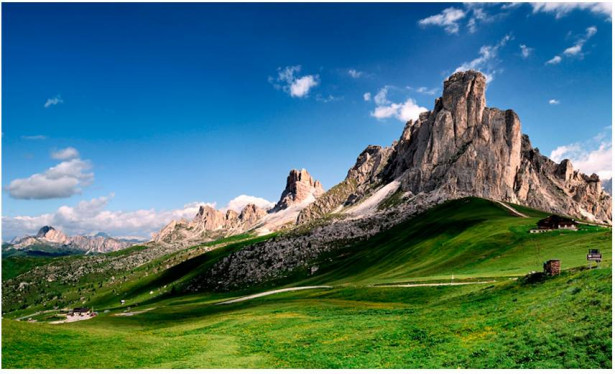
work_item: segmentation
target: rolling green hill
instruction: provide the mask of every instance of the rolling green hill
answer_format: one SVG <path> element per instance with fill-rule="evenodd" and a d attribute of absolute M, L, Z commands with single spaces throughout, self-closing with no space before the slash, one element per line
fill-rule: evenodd
<path fill-rule="evenodd" d="M 470 198 L 446 203 L 364 241 L 341 247 L 318 258 L 310 267 L 318 267 L 314 273 L 300 268 L 280 279 L 229 293 L 188 294 L 179 292 L 223 257 L 261 239 L 240 238 L 158 272 L 135 269 L 137 276 L 121 285 L 121 292 L 111 293 L 107 285 L 91 292 L 88 304 L 100 311 L 110 310 L 93 319 L 75 323 L 54 325 L 13 321 L 5 316 L 2 323 L 3 367 L 108 368 L 120 367 L 177 368 L 184 367 L 401 368 L 507 368 L 611 368 L 611 338 L 611 229 L 584 225 L 577 231 L 557 231 L 535 235 L 528 232 L 545 213 L 523 209 L 530 218 L 518 218 L 494 202 Z M 332 288 L 288 292 L 220 306 L 220 301 L 273 288 L 329 284 Z M 564 271 L 561 276 L 545 277 L 525 274 L 541 271 L 543 260 L 560 258 Z M 454 274 L 454 281 L 496 281 L 491 283 L 432 287 L 373 287 L 411 283 L 450 283 Z M 588 248 L 600 248 L 605 260 L 598 269 L 588 270 L 585 258 Z M 118 305 L 119 297 L 126 298 L 134 315 L 118 316 L 125 308 Z M 55 312 L 32 316 L 36 320 L 50 320 Z"/>

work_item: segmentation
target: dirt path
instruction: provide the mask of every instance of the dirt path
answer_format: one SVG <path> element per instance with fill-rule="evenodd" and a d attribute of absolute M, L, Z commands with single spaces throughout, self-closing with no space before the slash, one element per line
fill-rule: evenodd
<path fill-rule="evenodd" d="M 519 212 L 509 205 L 505 203 L 500 201 L 495 201 L 509 211 L 515 215 L 519 217 L 525 218 L 529 218 L 529 216 Z"/>
<path fill-rule="evenodd" d="M 52 312 L 57 312 L 59 313 L 65 311 L 63 310 L 57 310 L 53 309 L 55 310 L 45 310 L 36 312 L 25 316 L 19 317 L 14 320 L 19 321 L 29 318 L 30 317 L 31 317 L 42 314 Z"/>
<path fill-rule="evenodd" d="M 493 283 L 497 281 L 493 280 L 490 280 L 488 281 L 465 282 L 445 283 L 424 283 L 406 284 L 384 285 L 376 285 L 371 287 L 426 287 L 449 286 L 458 286 L 465 285 L 480 284 Z"/>
<path fill-rule="evenodd" d="M 306 286 L 302 287 L 295 287 L 276 290 L 264 292 L 252 295 L 217 303 L 216 305 L 230 304 L 270 295 L 279 293 L 295 291 L 301 290 L 312 289 L 328 289 L 333 288 L 330 286 Z"/>
<path fill-rule="evenodd" d="M 137 311 L 130 312 L 126 312 L 113 314 L 115 316 L 131 316 L 144 313 L 153 310 L 157 308 L 153 307 L 151 308 L 149 308 Z"/>

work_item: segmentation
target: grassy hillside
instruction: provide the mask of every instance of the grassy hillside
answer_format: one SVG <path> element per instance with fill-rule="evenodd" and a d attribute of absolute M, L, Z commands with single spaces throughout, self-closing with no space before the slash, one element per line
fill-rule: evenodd
<path fill-rule="evenodd" d="M 548 214 L 525 209 L 530 218 L 515 217 L 498 204 L 482 199 L 469 198 L 449 202 L 361 243 L 343 249 L 322 259 L 317 276 L 300 283 L 305 284 L 372 284 L 441 279 L 450 279 L 507 277 L 523 275 L 531 271 L 542 271 L 542 263 L 549 259 L 560 259 L 564 268 L 586 265 L 586 254 L 590 248 L 600 249 L 604 258 L 603 266 L 611 266 L 611 230 L 583 224 L 577 232 L 562 230 L 530 235 L 529 230 L 536 226 L 536 222 Z"/>
<path fill-rule="evenodd" d="M 106 315 L 87 321 L 62 325 L 36 324 L 3 319 L 3 368 L 55 367 L 60 368 L 96 367 L 195 368 L 243 367 L 320 368 L 506 368 L 611 368 L 611 269 L 571 272 L 534 284 L 512 281 L 488 285 L 424 288 L 395 288 L 341 287 L 330 290 L 313 290 L 282 294 L 230 305 L 213 305 L 210 296 L 184 296 L 159 302 L 154 310 L 129 317 Z"/>
<path fill-rule="evenodd" d="M 583 225 L 578 232 L 561 231 L 539 234 L 527 233 L 545 213 L 524 209 L 530 218 L 516 217 L 497 204 L 481 199 L 463 199 L 446 203 L 374 237 L 324 255 L 313 265 L 319 268 L 312 276 L 302 268 L 276 282 L 276 286 L 331 285 L 332 289 L 306 290 L 279 294 L 228 305 L 215 305 L 222 300 L 268 288 L 262 285 L 232 293 L 181 294 L 169 291 L 173 287 L 180 289 L 225 256 L 263 238 L 238 237 L 212 251 L 193 256 L 165 269 L 163 258 L 134 271 L 134 275 L 120 286 L 103 283 L 99 291 L 93 290 L 88 303 L 100 311 L 111 310 L 91 320 L 63 325 L 18 322 L 5 317 L 2 322 L 3 367 L 181 368 L 185 367 L 402 368 L 487 368 L 608 368 L 612 366 L 611 347 L 611 229 Z M 488 284 L 410 288 L 371 286 L 413 282 L 451 282 L 451 274 L 457 280 L 497 280 Z M 531 271 L 542 271 L 542 261 L 553 258 L 561 259 L 564 274 L 546 279 L 524 276 Z M 599 269 L 586 270 L 585 254 L 589 248 L 600 248 L 605 260 Z M 135 316 L 120 316 L 119 298 L 128 298 Z M 32 317 L 47 321 L 54 318 L 52 313 Z M 172 255 L 181 260 L 192 248 Z"/>

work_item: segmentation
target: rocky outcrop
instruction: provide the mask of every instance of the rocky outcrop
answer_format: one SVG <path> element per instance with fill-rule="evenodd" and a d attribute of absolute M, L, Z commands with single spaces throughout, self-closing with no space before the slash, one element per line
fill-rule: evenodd
<path fill-rule="evenodd" d="M 324 193 L 324 189 L 319 181 L 313 179 L 311 175 L 305 169 L 299 170 L 292 169 L 287 179 L 286 186 L 282 193 L 281 197 L 277 204 L 271 209 L 271 212 L 277 212 L 302 203 L 314 201 Z"/>
<path fill-rule="evenodd" d="M 370 145 L 359 155 L 354 165 L 348 172 L 345 180 L 332 188 L 325 193 L 313 203 L 299 213 L 298 219 L 298 223 L 306 222 L 323 216 L 341 206 L 346 206 L 355 202 L 359 197 L 363 196 L 372 185 L 382 182 L 380 175 L 382 171 L 387 164 L 394 147 L 388 147 L 384 148 L 379 146 Z"/>
<path fill-rule="evenodd" d="M 399 140 L 387 148 L 370 146 L 362 153 L 335 196 L 325 194 L 299 214 L 298 222 L 303 223 L 323 216 L 339 208 L 353 203 L 391 181 L 399 181 L 401 191 L 414 195 L 424 193 L 438 195 L 446 200 L 466 196 L 473 196 L 515 203 L 547 211 L 576 217 L 597 222 L 610 223 L 612 219 L 610 196 L 602 191 L 599 179 L 596 175 L 587 176 L 575 170 L 568 160 L 558 164 L 550 160 L 531 147 L 528 136 L 522 135 L 520 120 L 514 111 L 486 107 L 485 102 L 486 79 L 481 73 L 473 71 L 454 73 L 445 81 L 442 97 L 436 99 L 433 110 L 421 114 L 418 120 L 407 123 Z"/>
<path fill-rule="evenodd" d="M 67 237 L 62 231 L 56 230 L 50 226 L 43 226 L 37 233 L 36 237 L 47 241 L 53 243 L 63 243 L 67 241 Z"/>
<path fill-rule="evenodd" d="M 324 193 L 322 185 L 309 174 L 306 169 L 290 171 L 285 188 L 278 203 L 268 212 L 252 204 L 248 204 L 238 213 L 232 210 L 222 211 L 209 206 L 201 206 L 198 212 L 192 221 L 183 220 L 179 221 L 172 221 L 153 237 L 153 242 L 183 247 L 253 230 L 257 230 L 261 234 L 271 232 L 295 223 L 300 210 L 314 201 Z"/>
<path fill-rule="evenodd" d="M 111 252 L 126 248 L 135 244 L 135 240 L 126 240 L 113 238 L 106 235 L 98 234 L 94 236 L 81 235 L 69 236 L 51 226 L 44 226 L 38 232 L 36 236 L 28 236 L 17 239 L 12 242 L 10 248 L 26 252 L 30 250 L 42 251 L 43 252 L 51 250 L 62 250 L 79 251 L 89 253 L 104 253 Z"/>
<path fill-rule="evenodd" d="M 218 210 L 208 205 L 201 206 L 198 212 L 192 221 L 188 221 L 184 219 L 179 221 L 172 221 L 153 237 L 154 242 L 181 245 L 187 245 L 193 242 L 201 242 L 247 231 L 255 227 L 263 217 L 267 214 L 266 211 L 253 204 L 247 204 L 240 213 L 230 210 L 225 211 Z"/>

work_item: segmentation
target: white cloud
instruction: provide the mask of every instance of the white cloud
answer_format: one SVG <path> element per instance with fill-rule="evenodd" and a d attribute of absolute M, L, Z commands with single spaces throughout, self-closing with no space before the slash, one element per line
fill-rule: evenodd
<path fill-rule="evenodd" d="M 610 2 L 590 3 L 592 2 L 567 2 L 569 3 L 553 2 L 540 2 L 538 3 L 530 3 L 533 9 L 533 13 L 543 12 L 546 13 L 554 13 L 556 18 L 560 18 L 575 10 L 588 10 L 593 13 L 602 15 L 606 15 L 610 20 L 611 14 L 611 6 Z"/>
<path fill-rule="evenodd" d="M 428 95 L 434 95 L 438 92 L 438 88 L 437 87 L 429 89 L 426 87 L 418 87 L 415 91 L 419 93 L 425 94 Z"/>
<path fill-rule="evenodd" d="M 311 89 L 319 84 L 319 75 L 307 75 L 299 77 L 297 75 L 301 70 L 301 65 L 291 66 L 283 68 L 278 68 L 278 77 L 276 78 L 269 77 L 269 82 L 277 89 L 281 89 L 288 93 L 292 97 L 307 97 Z"/>
<path fill-rule="evenodd" d="M 27 136 L 23 135 L 25 136 L 21 136 L 21 139 L 26 140 L 46 140 L 47 138 L 47 136 L 43 135 L 35 135 Z"/>
<path fill-rule="evenodd" d="M 352 69 L 348 70 L 348 73 L 351 77 L 356 79 L 362 76 L 363 74 L 363 72 L 355 70 L 356 69 Z"/>
<path fill-rule="evenodd" d="M 363 97 L 364 101 L 370 101 L 371 99 L 371 93 L 369 92 L 367 92 L 363 94 Z"/>
<path fill-rule="evenodd" d="M 597 173 L 602 180 L 612 178 L 612 145 L 610 138 L 606 138 L 605 134 L 599 134 L 599 135 L 587 141 L 574 143 L 557 147 L 550 153 L 550 158 L 557 162 L 561 162 L 564 159 L 569 159 L 572 163 L 574 168 L 582 171 L 587 174 Z"/>
<path fill-rule="evenodd" d="M 394 117 L 401 121 L 405 122 L 418 119 L 420 113 L 428 111 L 428 109 L 418 105 L 413 99 L 409 98 L 403 103 L 391 103 L 387 105 L 379 105 L 370 113 L 372 117 L 379 119 L 384 119 Z"/>
<path fill-rule="evenodd" d="M 441 13 L 419 20 L 419 25 L 424 26 L 436 26 L 443 27 L 446 32 L 450 34 L 454 34 L 458 33 L 459 29 L 459 21 L 465 17 L 466 13 L 462 10 L 454 7 L 444 9 Z"/>
<path fill-rule="evenodd" d="M 575 45 L 564 50 L 563 54 L 569 57 L 574 56 L 578 56 L 583 57 L 582 50 L 584 45 L 592 36 L 596 34 L 597 30 L 596 26 L 591 26 L 586 29 L 585 35 L 580 37 Z"/>
<path fill-rule="evenodd" d="M 525 59 L 529 57 L 533 50 L 534 49 L 526 46 L 527 45 L 522 44 L 520 45 L 521 53 L 522 57 Z"/>
<path fill-rule="evenodd" d="M 597 33 L 597 28 L 595 26 L 591 26 L 586 29 L 586 38 L 588 39 L 590 38 Z"/>
<path fill-rule="evenodd" d="M 62 162 L 48 169 L 42 173 L 36 173 L 27 178 L 12 180 L 6 189 L 11 197 L 18 199 L 42 199 L 63 198 L 72 196 L 81 193 L 81 188 L 89 185 L 93 182 L 94 174 L 88 171 L 92 168 L 90 161 L 73 158 Z"/>
<path fill-rule="evenodd" d="M 79 157 L 79 153 L 75 148 L 71 147 L 67 147 L 67 148 L 52 152 L 51 155 L 52 159 L 65 160 L 71 159 Z"/>
<path fill-rule="evenodd" d="M 564 50 L 563 54 L 569 56 L 576 55 L 580 53 L 582 48 L 582 46 L 581 44 L 577 44 Z"/>
<path fill-rule="evenodd" d="M 63 103 L 63 101 L 59 95 L 55 96 L 55 97 L 47 99 L 44 105 L 44 108 L 49 108 L 49 107 Z"/>
<path fill-rule="evenodd" d="M 376 104 L 380 106 L 385 105 L 390 103 L 387 97 L 388 90 L 388 86 L 384 86 L 374 97 L 374 101 Z"/>
<path fill-rule="evenodd" d="M 491 82 L 496 72 L 495 67 L 498 62 L 497 58 L 499 49 L 505 46 L 508 41 L 512 39 L 512 35 L 505 35 L 496 45 L 485 45 L 480 48 L 478 57 L 471 61 L 462 63 L 455 71 L 456 72 L 471 70 L 476 70 L 482 72 L 485 76 L 487 80 L 487 83 Z"/>
<path fill-rule="evenodd" d="M 33 235 L 44 225 L 50 225 L 71 235 L 102 231 L 116 237 L 125 236 L 135 236 L 149 238 L 152 233 L 156 232 L 173 220 L 186 219 L 191 220 L 198 212 L 200 206 L 207 205 L 216 208 L 216 203 L 204 202 L 191 202 L 178 209 L 157 210 L 153 209 L 143 209 L 132 211 L 118 211 L 110 210 L 106 207 L 115 194 L 82 201 L 74 206 L 61 206 L 55 212 L 34 216 L 28 216 L 2 217 L 3 238 L 7 240 L 16 236 Z M 253 203 L 261 208 L 266 209 L 274 204 L 258 197 L 240 195 L 230 201 L 225 209 L 232 209 L 239 212 L 247 203 Z"/>
<path fill-rule="evenodd" d="M 549 64 L 554 65 L 559 64 L 562 60 L 562 58 L 560 56 L 556 55 L 551 59 L 544 64 Z"/>
<path fill-rule="evenodd" d="M 102 231 L 115 236 L 130 236 L 149 237 L 151 233 L 159 230 L 172 220 L 184 218 L 191 219 L 197 214 L 200 206 L 205 205 L 215 206 L 215 203 L 195 202 L 184 205 L 181 209 L 167 210 L 144 209 L 133 211 L 113 211 L 106 209 L 109 201 L 113 198 L 113 194 L 80 202 L 75 206 L 62 206 L 54 212 L 37 216 L 30 216 L 2 217 L 3 233 L 3 238 L 7 239 L 18 236 L 35 234 L 39 228 L 45 225 L 50 225 L 71 235 Z"/>
<path fill-rule="evenodd" d="M 308 95 L 310 89 L 318 84 L 317 77 L 312 75 L 308 75 L 297 79 L 291 84 L 290 88 L 290 92 L 291 96 L 296 97 L 303 97 Z"/>
<path fill-rule="evenodd" d="M 559 100 L 555 99 L 550 99 L 548 103 L 551 105 L 557 105 L 561 102 Z"/>
<path fill-rule="evenodd" d="M 477 31 L 477 24 L 480 22 L 486 22 L 491 20 L 491 16 L 490 18 L 482 7 L 482 4 L 478 3 L 470 3 L 468 4 L 464 4 L 465 6 L 470 8 L 472 12 L 472 16 L 468 22 L 468 28 L 471 34 Z"/>
<path fill-rule="evenodd" d="M 243 194 L 238 196 L 231 200 L 223 210 L 233 210 L 239 213 L 245 206 L 249 204 L 253 204 L 260 208 L 267 210 L 273 207 L 276 204 L 265 199 L 258 197 Z"/>

